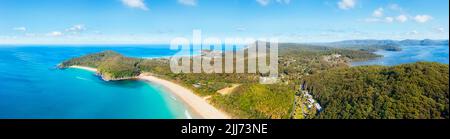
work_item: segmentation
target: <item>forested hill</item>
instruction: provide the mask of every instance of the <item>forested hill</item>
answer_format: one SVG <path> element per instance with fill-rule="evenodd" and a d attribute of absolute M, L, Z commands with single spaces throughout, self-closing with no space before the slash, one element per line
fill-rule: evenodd
<path fill-rule="evenodd" d="M 132 78 L 140 74 L 140 70 L 137 65 L 143 61 L 142 59 L 132 58 L 126 57 L 116 52 L 112 51 L 104 51 L 104 52 L 92 54 L 77 58 L 75 58 L 62 62 L 59 66 L 60 68 L 64 68 L 75 65 L 84 66 L 95 68 L 97 68 L 98 72 L 104 80 L 120 80 L 125 79 Z"/>
<path fill-rule="evenodd" d="M 337 119 L 440 119 L 449 119 L 449 65 L 434 63 L 419 62 L 414 64 L 405 64 L 392 67 L 376 66 L 365 66 L 331 70 L 307 77 L 308 89 L 312 91 L 313 96 L 318 100 L 324 109 L 314 118 Z"/>

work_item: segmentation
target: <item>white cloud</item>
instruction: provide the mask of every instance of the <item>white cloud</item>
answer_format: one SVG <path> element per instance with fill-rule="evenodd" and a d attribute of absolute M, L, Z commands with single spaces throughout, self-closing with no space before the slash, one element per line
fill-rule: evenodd
<path fill-rule="evenodd" d="M 178 3 L 189 6 L 196 6 L 197 4 L 197 0 L 178 0 Z"/>
<path fill-rule="evenodd" d="M 272 1 L 273 0 L 256 0 L 256 2 L 262 6 L 266 6 L 270 4 Z M 276 3 L 281 4 L 290 4 L 291 0 L 275 0 Z"/>
<path fill-rule="evenodd" d="M 405 34 L 410 35 L 415 35 L 419 34 L 419 32 L 415 30 L 412 31 Z"/>
<path fill-rule="evenodd" d="M 407 16 L 402 14 L 402 15 L 397 16 L 396 19 L 397 21 L 403 23 L 407 21 L 408 19 L 408 17 Z"/>
<path fill-rule="evenodd" d="M 441 27 L 437 28 L 435 28 L 435 31 L 439 33 L 445 33 L 446 32 L 445 28 Z"/>
<path fill-rule="evenodd" d="M 415 21 L 419 23 L 423 23 L 428 22 L 428 21 L 433 19 L 433 17 L 428 15 L 416 15 L 414 18 Z"/>
<path fill-rule="evenodd" d="M 277 3 L 286 4 L 290 4 L 291 0 L 276 0 Z"/>
<path fill-rule="evenodd" d="M 388 7 L 390 10 L 399 11 L 403 11 L 403 9 L 397 4 L 392 4 L 388 5 Z"/>
<path fill-rule="evenodd" d="M 13 30 L 18 31 L 22 31 L 23 32 L 27 30 L 27 28 L 25 27 L 14 27 Z"/>
<path fill-rule="evenodd" d="M 64 34 L 62 32 L 58 31 L 55 31 L 48 33 L 47 36 L 56 37 L 62 36 Z"/>
<path fill-rule="evenodd" d="M 416 22 L 420 23 L 424 23 L 429 21 L 433 19 L 433 17 L 429 15 L 421 15 L 411 16 L 400 7 L 399 5 L 395 4 L 390 4 L 390 5 L 383 7 L 378 8 L 376 9 L 372 12 L 372 16 L 363 20 L 363 21 L 368 22 L 393 23 L 395 22 L 400 23 L 404 23 L 410 20 L 416 21 Z"/>
<path fill-rule="evenodd" d="M 247 30 L 246 28 L 242 26 L 238 26 L 237 28 L 236 26 L 236 31 L 241 32 L 243 32 Z"/>
<path fill-rule="evenodd" d="M 81 24 L 77 25 L 75 25 L 66 30 L 67 31 L 77 33 L 77 32 L 81 32 L 86 30 L 85 26 Z"/>
<path fill-rule="evenodd" d="M 374 23 L 375 22 L 379 22 L 382 20 L 378 18 L 367 18 L 363 20 L 365 21 L 364 22 Z"/>
<path fill-rule="evenodd" d="M 394 18 L 392 17 L 385 17 L 385 22 L 390 23 L 392 23 L 394 20 Z"/>
<path fill-rule="evenodd" d="M 391 17 L 385 17 L 383 18 L 367 18 L 363 20 L 364 22 L 373 23 L 393 23 L 395 20 L 395 18 Z"/>
<path fill-rule="evenodd" d="M 338 2 L 338 6 L 340 9 L 347 10 L 355 7 L 356 3 L 356 0 L 342 0 Z"/>
<path fill-rule="evenodd" d="M 148 8 L 145 3 L 144 0 L 121 0 L 123 4 L 125 4 L 127 6 L 132 8 L 136 8 L 144 10 L 148 10 Z"/>
<path fill-rule="evenodd" d="M 35 37 L 37 35 L 33 33 L 25 33 L 25 36 L 30 37 Z"/>
<path fill-rule="evenodd" d="M 379 8 L 375 10 L 372 15 L 375 17 L 382 17 L 384 15 L 383 11 L 384 13 L 384 9 L 383 8 Z"/>
<path fill-rule="evenodd" d="M 259 4 L 263 6 L 267 6 L 270 2 L 270 0 L 256 0 Z"/>

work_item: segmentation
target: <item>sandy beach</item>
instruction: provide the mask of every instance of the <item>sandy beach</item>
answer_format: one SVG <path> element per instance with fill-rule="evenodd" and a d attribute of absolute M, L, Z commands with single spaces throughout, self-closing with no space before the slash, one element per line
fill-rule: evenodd
<path fill-rule="evenodd" d="M 175 83 L 165 80 L 152 76 L 146 76 L 142 75 L 137 78 L 148 81 L 155 84 L 160 85 L 166 88 L 171 92 L 179 97 L 187 104 L 197 113 L 202 117 L 205 119 L 230 119 L 230 117 L 226 114 L 217 109 L 211 105 L 202 98 L 198 96 L 193 92 L 190 90 Z"/>
<path fill-rule="evenodd" d="M 74 68 L 86 70 L 90 71 L 97 72 L 97 69 L 89 67 L 81 66 L 70 66 L 70 68 Z"/>
<path fill-rule="evenodd" d="M 197 114 L 204 119 L 230 119 L 231 117 L 226 114 L 227 113 L 222 112 L 208 103 L 208 102 L 199 96 L 194 93 L 193 91 L 175 83 L 152 76 L 146 75 L 141 75 L 136 78 L 152 83 L 153 84 L 159 85 L 165 88 L 173 94 L 182 99 L 182 101 L 186 104 Z M 80 66 L 70 66 L 70 68 L 74 68 L 92 71 L 97 73 L 97 69 L 88 67 Z"/>

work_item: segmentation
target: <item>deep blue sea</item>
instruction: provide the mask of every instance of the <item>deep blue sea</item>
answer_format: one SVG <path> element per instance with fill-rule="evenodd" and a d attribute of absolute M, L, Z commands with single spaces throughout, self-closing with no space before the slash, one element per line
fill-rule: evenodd
<path fill-rule="evenodd" d="M 105 50 L 113 50 L 132 57 L 142 57 L 149 58 L 170 56 L 178 52 L 170 50 L 167 45 L 154 45 L 150 46 L 106 46 L 108 47 L 87 46 L 0 46 L 0 120 L 5 118 L 22 119 L 46 119 L 50 118 L 63 119 L 169 119 L 190 118 L 191 116 L 184 104 L 162 88 L 142 81 L 131 81 L 105 82 L 98 78 L 93 72 L 77 69 L 71 69 L 61 70 L 54 68 L 57 64 L 67 59 Z"/>
<path fill-rule="evenodd" d="M 380 55 L 384 56 L 383 57 L 367 61 L 355 62 L 352 63 L 352 66 L 371 65 L 380 65 L 391 66 L 401 64 L 412 63 L 420 61 L 433 62 L 437 62 L 447 64 L 449 64 L 449 46 L 447 45 L 442 45 L 438 46 L 401 46 L 402 50 L 403 51 L 380 51 L 374 52 L 379 55 Z"/>

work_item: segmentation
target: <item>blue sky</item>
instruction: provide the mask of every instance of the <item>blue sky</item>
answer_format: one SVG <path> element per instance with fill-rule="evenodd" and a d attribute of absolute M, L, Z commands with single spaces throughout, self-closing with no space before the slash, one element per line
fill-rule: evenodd
<path fill-rule="evenodd" d="M 449 39 L 449 0 L 444 0 L 0 0 L 0 44 L 94 44 L 167 43 L 175 37 L 191 37 L 193 29 L 201 29 L 203 37 L 217 37 L 221 38 L 236 37 L 268 38 L 275 37 L 284 42 L 326 42 L 353 39 L 438 39 Z"/>

